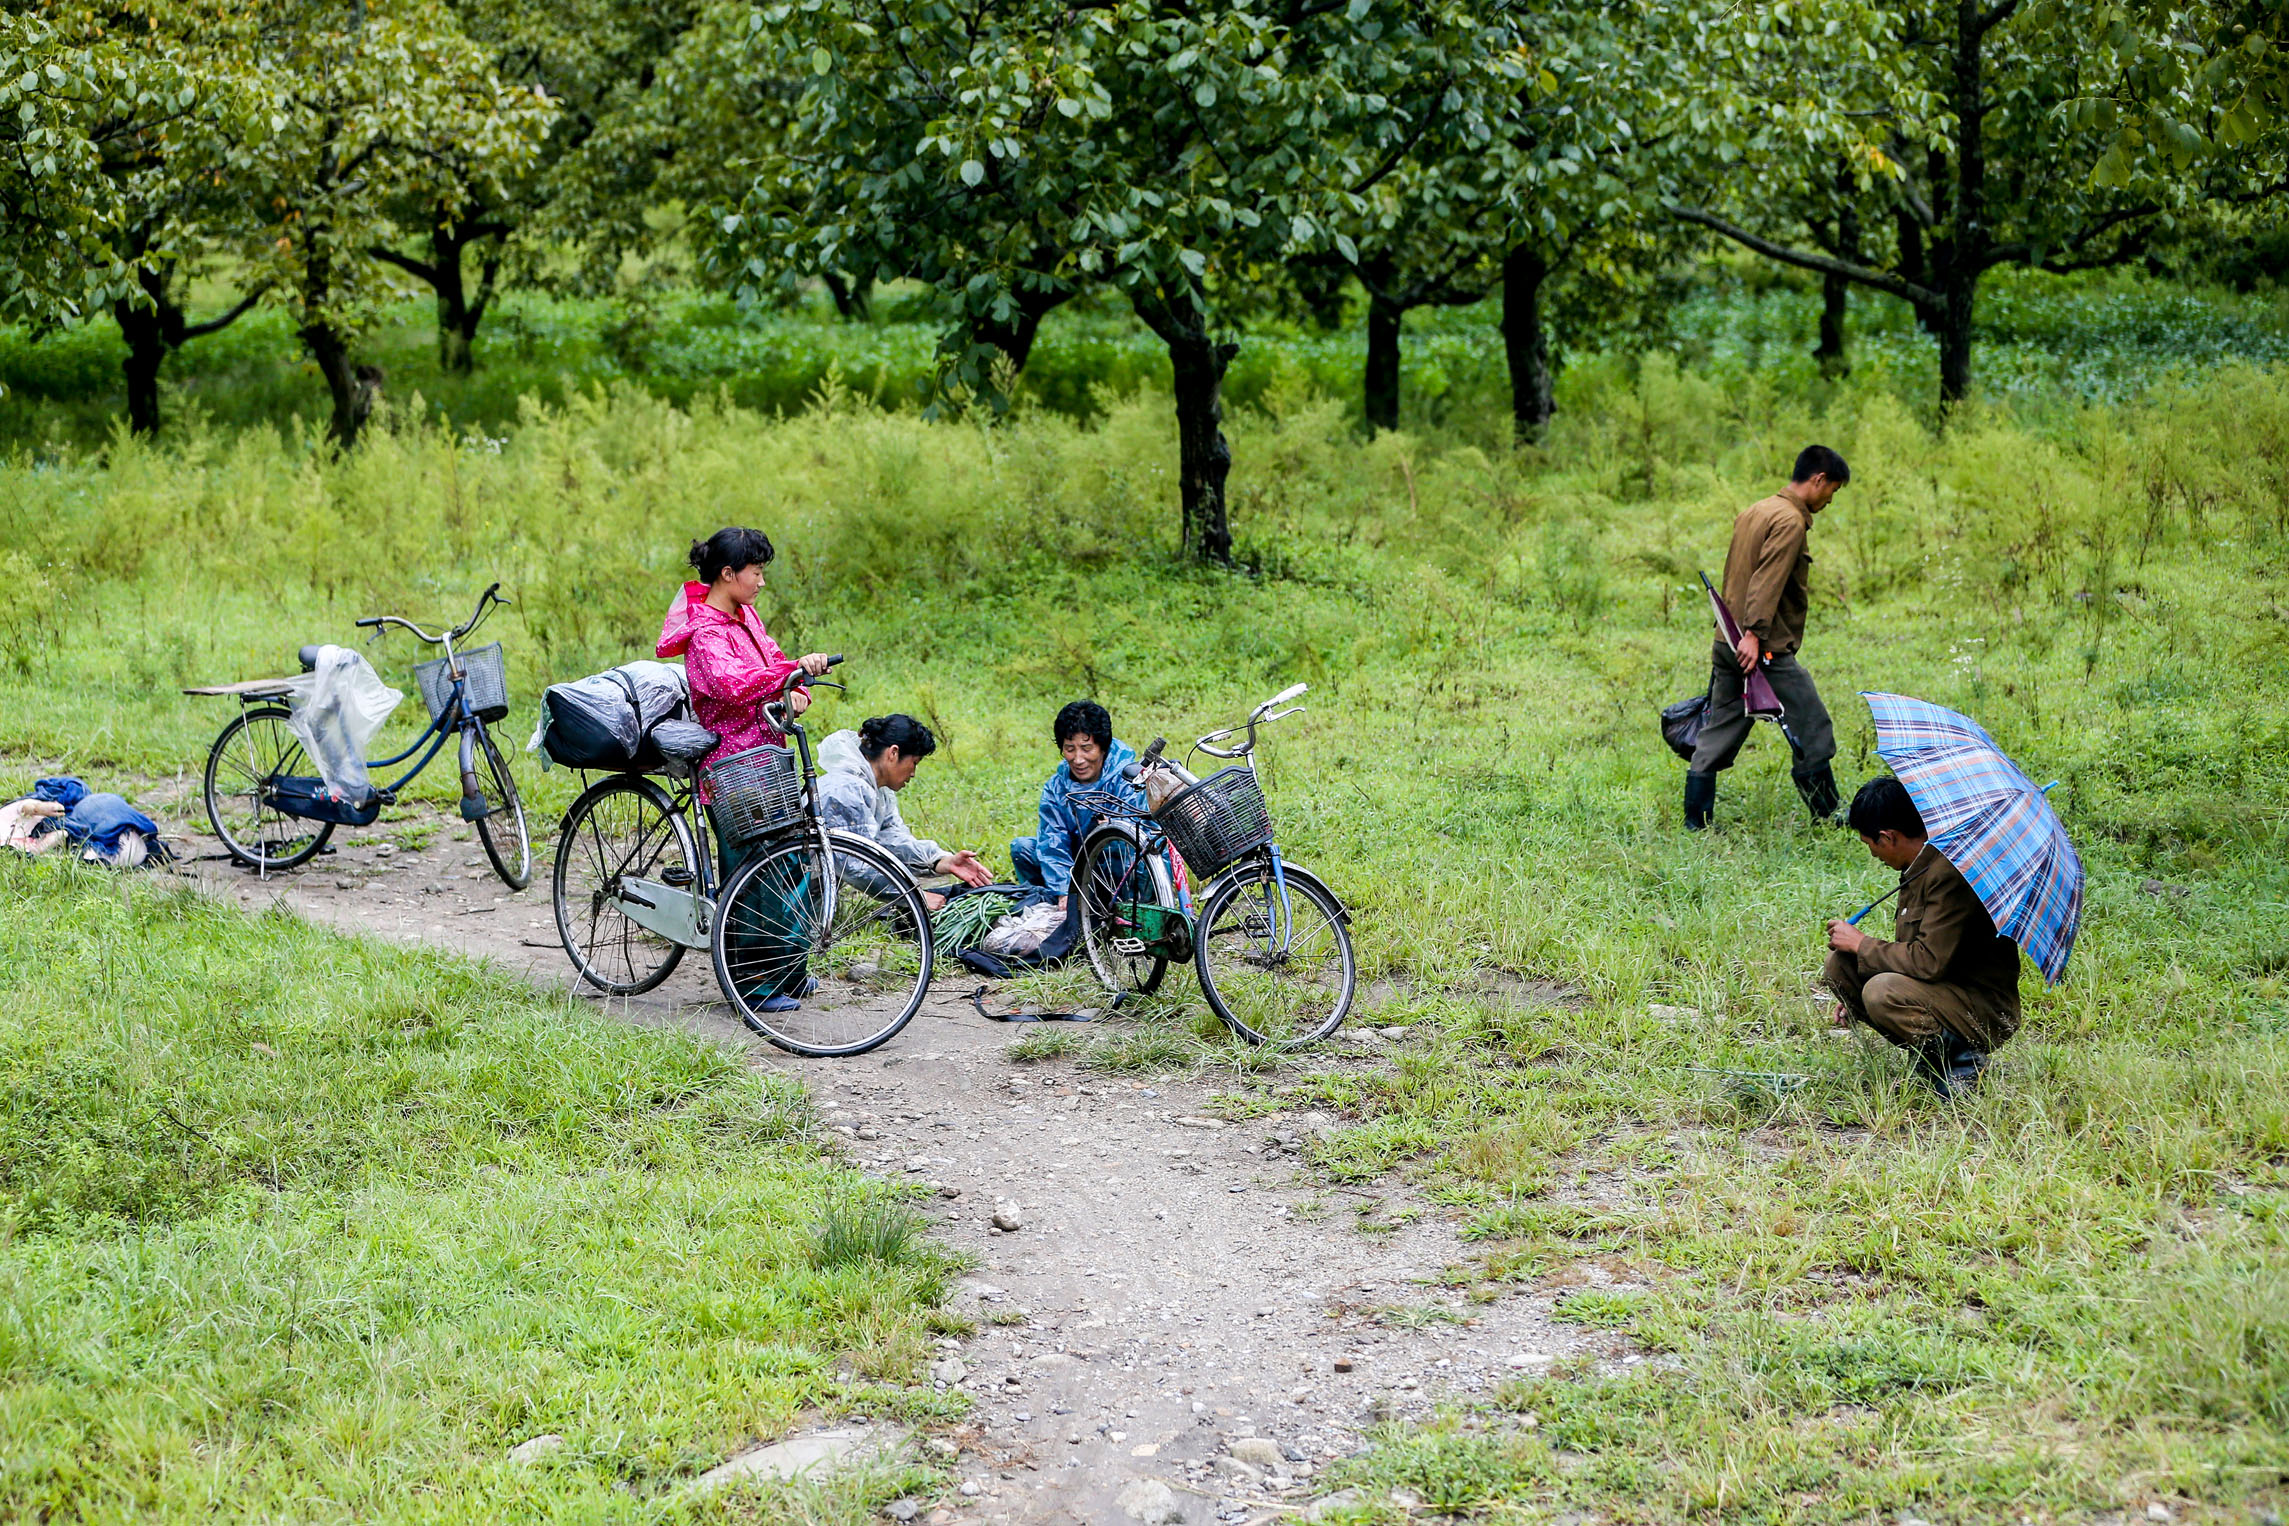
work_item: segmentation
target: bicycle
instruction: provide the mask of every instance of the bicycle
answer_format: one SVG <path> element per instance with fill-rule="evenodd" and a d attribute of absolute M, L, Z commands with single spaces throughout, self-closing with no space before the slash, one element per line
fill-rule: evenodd
<path fill-rule="evenodd" d="M 1357 964 L 1348 929 L 1350 913 L 1318 877 L 1282 859 L 1253 762 L 1258 729 L 1303 708 L 1280 709 L 1309 689 L 1300 683 L 1258 706 L 1245 723 L 1202 736 L 1191 750 L 1236 763 L 1203 779 L 1161 756 L 1166 740 L 1157 738 L 1123 776 L 1146 784 L 1148 798 L 1173 785 L 1155 809 L 1143 813 L 1108 791 L 1085 792 L 1074 798 L 1101 819 L 1084 838 L 1074 871 L 1083 945 L 1100 982 L 1115 995 L 1153 993 L 1171 963 L 1191 959 L 1210 1007 L 1247 1043 L 1294 1047 L 1325 1039 L 1342 1024 L 1356 992 Z M 1197 913 L 1178 859 L 1207 891 Z M 1245 740 L 1230 747 L 1217 745 L 1245 730 Z M 1169 778 L 1153 783 L 1154 770 L 1168 770 Z"/>
<path fill-rule="evenodd" d="M 774 728 L 793 740 L 793 748 L 765 745 L 709 761 L 716 738 L 696 725 L 665 728 L 638 770 L 613 774 L 586 788 L 565 814 L 551 890 L 560 936 L 581 980 L 609 996 L 653 990 L 677 968 L 687 950 L 707 950 L 719 985 L 747 1028 L 785 1051 L 814 1058 L 863 1054 L 896 1036 L 918 1011 L 934 972 L 934 937 L 920 890 L 905 867 L 869 841 L 826 828 L 818 812 L 815 768 L 806 732 L 787 707 L 794 688 L 814 681 L 798 669 L 764 711 Z M 718 890 L 711 840 L 728 842 L 741 859 Z"/>
<path fill-rule="evenodd" d="M 466 652 L 455 647 L 500 606 L 514 602 L 499 595 L 498 581 L 481 594 L 468 621 L 436 635 L 395 614 L 360 618 L 355 626 L 380 632 L 399 625 L 429 645 L 444 647 L 444 657 L 414 666 L 414 679 L 430 713 L 429 725 L 403 752 L 367 762 L 368 770 L 390 769 L 428 748 L 404 774 L 359 802 L 342 801 L 323 788 L 316 768 L 290 724 L 292 710 L 277 702 L 293 693 L 294 679 L 272 679 L 190 689 L 185 693 L 238 698 L 242 710 L 219 734 L 204 765 L 203 796 L 207 818 L 232 860 L 265 874 L 301 866 L 322 851 L 338 825 L 370 825 L 428 765 L 451 739 L 456 739 L 463 794 L 459 814 L 474 826 L 495 872 L 513 890 L 531 883 L 531 843 L 523 805 L 509 766 L 489 727 L 508 713 L 505 662 L 498 642 Z M 304 646 L 299 654 L 304 673 L 315 670 L 317 646 Z"/>

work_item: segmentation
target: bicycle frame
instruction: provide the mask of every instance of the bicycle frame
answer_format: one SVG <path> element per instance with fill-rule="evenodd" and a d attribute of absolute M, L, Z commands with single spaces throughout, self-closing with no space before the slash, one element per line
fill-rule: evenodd
<path fill-rule="evenodd" d="M 395 803 L 397 792 L 417 778 L 442 749 L 449 735 L 460 734 L 460 763 L 464 773 L 474 770 L 474 733 L 481 725 L 469 711 L 464 678 L 453 677 L 453 705 L 446 715 L 432 719 L 405 750 L 389 757 L 364 760 L 369 772 L 394 767 L 428 745 L 428 750 L 405 773 L 387 785 L 376 787 L 376 793 L 387 803 Z M 241 698 L 242 709 L 273 702 L 272 696 L 253 696 Z M 293 755 L 281 761 L 278 777 L 287 773 L 295 757 L 307 757 L 298 744 Z"/>
<path fill-rule="evenodd" d="M 717 844 L 711 810 L 691 810 L 699 802 L 695 771 L 678 776 L 671 806 L 694 834 L 696 885 L 687 888 L 639 879 L 624 882 L 614 899 L 629 920 L 688 948 L 709 947 L 719 887 L 713 881 Z M 833 838 L 818 809 L 817 772 L 805 729 L 786 709 L 786 700 L 797 682 L 815 682 L 799 668 L 783 686 L 779 700 L 764 707 L 775 729 L 795 741 L 803 782 L 804 819 L 800 824 L 790 823 L 754 840 L 756 850 L 795 837 L 806 837 L 816 842 L 827 862 L 833 863 Z M 833 925 L 838 891 L 834 874 L 824 875 L 822 927 Z"/>

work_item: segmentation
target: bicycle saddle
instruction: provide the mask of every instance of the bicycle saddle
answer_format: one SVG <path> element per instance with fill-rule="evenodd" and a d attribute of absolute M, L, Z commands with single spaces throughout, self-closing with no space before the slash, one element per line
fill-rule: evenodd
<path fill-rule="evenodd" d="M 313 673 L 316 669 L 318 655 L 321 649 L 320 644 L 308 644 L 301 647 L 298 652 L 298 659 L 302 673 Z"/>
<path fill-rule="evenodd" d="M 665 761 L 694 764 L 708 756 L 716 747 L 720 739 L 717 734 L 698 724 L 686 721 L 668 720 L 656 724 L 647 735 L 651 750 Z"/>

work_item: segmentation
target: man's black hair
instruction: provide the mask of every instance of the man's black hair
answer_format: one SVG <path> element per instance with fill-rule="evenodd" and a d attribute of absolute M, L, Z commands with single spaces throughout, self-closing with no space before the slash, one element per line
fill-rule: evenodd
<path fill-rule="evenodd" d="M 911 716 L 902 713 L 865 720 L 859 729 L 861 754 L 870 761 L 878 758 L 890 747 L 898 748 L 903 758 L 916 759 L 927 757 L 935 751 L 937 743 L 930 729 Z"/>
<path fill-rule="evenodd" d="M 1084 734 L 1095 739 L 1100 747 L 1109 751 L 1112 744 L 1112 727 L 1109 714 L 1104 707 L 1091 700 L 1078 700 L 1067 704 L 1057 713 L 1053 728 L 1053 737 L 1060 749 L 1068 738 Z"/>
<path fill-rule="evenodd" d="M 711 584 L 726 571 L 740 571 L 750 566 L 770 563 L 776 554 L 768 537 L 762 531 L 740 527 L 724 527 L 705 540 L 692 542 L 687 558 L 703 583 Z"/>
<path fill-rule="evenodd" d="M 1847 820 L 1850 828 L 1863 837 L 1872 839 L 1888 828 L 1908 838 L 1926 838 L 1928 833 L 1918 810 L 1905 787 L 1896 777 L 1885 775 L 1869 779 L 1858 790 L 1849 809 Z"/>
<path fill-rule="evenodd" d="M 1830 447 L 1815 444 L 1807 447 L 1797 457 L 1792 476 L 1792 483 L 1802 483 L 1817 475 L 1823 475 L 1839 487 L 1850 481 L 1850 469 L 1842 456 Z"/>

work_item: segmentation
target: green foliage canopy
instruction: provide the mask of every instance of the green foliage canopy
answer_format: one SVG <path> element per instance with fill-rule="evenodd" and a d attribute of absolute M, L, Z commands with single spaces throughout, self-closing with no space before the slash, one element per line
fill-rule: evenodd
<path fill-rule="evenodd" d="M 1489 141 L 1488 82 L 1520 82 L 1530 64 L 1508 10 L 1495 3 L 1226 5 L 1199 8 L 1132 0 L 1076 11 L 1048 0 L 798 0 L 751 11 L 751 43 L 779 75 L 805 80 L 786 138 L 764 155 L 751 197 L 723 226 L 753 280 L 836 269 L 925 282 L 938 293 L 950 321 L 949 370 L 961 385 L 980 386 L 995 351 L 1020 356 L 1038 317 L 1089 284 L 1114 287 L 1169 349 L 1176 383 L 1185 543 L 1213 559 L 1230 556 L 1219 388 L 1234 348 L 1218 315 L 1218 292 L 1245 286 L 1254 268 L 1329 248 L 1355 260 L 1356 242 L 1341 226 L 1432 130 Z"/>

